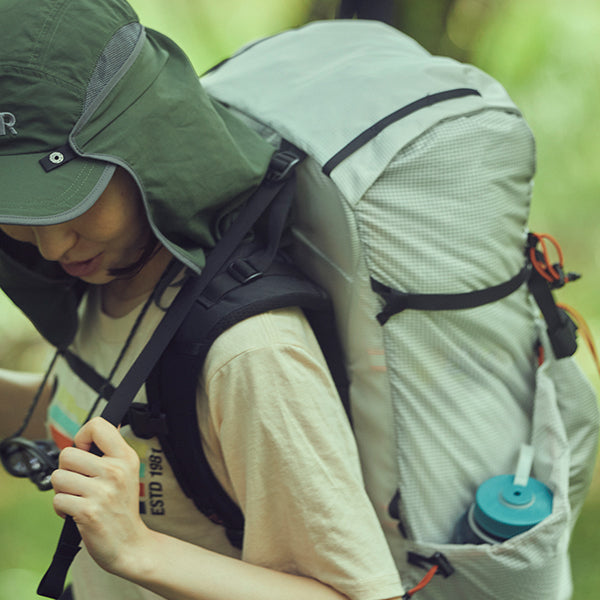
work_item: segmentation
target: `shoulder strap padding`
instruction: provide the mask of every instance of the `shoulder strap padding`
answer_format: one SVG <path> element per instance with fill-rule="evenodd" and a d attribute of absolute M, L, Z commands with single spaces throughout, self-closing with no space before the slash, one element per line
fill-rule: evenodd
<path fill-rule="evenodd" d="M 324 292 L 290 267 L 278 263 L 273 271 L 237 287 L 216 301 L 204 302 L 202 298 L 197 301 L 178 332 L 156 365 L 146 384 L 148 407 L 152 423 L 158 429 L 151 433 L 158 436 L 166 456 L 182 489 L 194 502 L 200 511 L 213 521 L 223 525 L 232 544 L 241 547 L 244 518 L 239 508 L 228 496 L 212 472 L 203 450 L 196 409 L 196 401 L 199 376 L 207 354 L 214 340 L 224 331 L 239 321 L 266 311 L 289 306 L 298 306 L 317 311 L 324 310 L 327 305 L 327 298 Z M 130 418 L 141 423 L 140 416 L 130 413 Z M 138 405 L 133 412 L 141 410 Z"/>

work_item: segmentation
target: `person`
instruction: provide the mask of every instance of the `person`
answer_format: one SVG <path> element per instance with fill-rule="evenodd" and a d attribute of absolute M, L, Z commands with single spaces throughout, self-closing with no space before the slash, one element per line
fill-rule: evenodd
<path fill-rule="evenodd" d="M 268 167 L 274 149 L 206 95 L 183 52 L 159 32 L 144 29 L 126 0 L 0 0 L 0 284 L 6 293 L 60 351 L 68 349 L 116 386 L 154 331 L 187 274 L 201 272 L 207 254 L 225 230 L 233 212 L 256 190 Z M 74 375 L 61 352 L 43 388 L 40 377 L 0 372 L 3 435 L 10 435 L 11 420 L 37 391 L 48 404 L 46 431 L 61 449 L 58 469 L 51 475 L 56 513 L 73 516 L 84 542 L 72 566 L 72 592 L 75 600 L 112 599 L 326 599 L 381 600 L 402 597 L 404 590 L 377 518 L 364 490 L 353 434 L 316 340 L 300 308 L 277 309 L 242 321 L 223 333 L 212 346 L 197 384 L 198 423 L 207 457 L 220 483 L 243 511 L 246 525 L 242 550 L 232 547 L 222 528 L 206 519 L 181 490 L 156 439 L 137 439 L 127 425 L 117 428 L 98 416 L 106 402 Z M 180 269 L 173 281 L 161 282 L 175 260 Z M 101 457 L 88 452 L 93 443 L 104 453 Z M 143 389 L 135 400 L 146 402 Z"/>

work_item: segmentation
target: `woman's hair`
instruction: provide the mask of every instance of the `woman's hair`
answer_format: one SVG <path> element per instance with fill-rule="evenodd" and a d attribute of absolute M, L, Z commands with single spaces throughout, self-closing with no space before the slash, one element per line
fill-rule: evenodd
<path fill-rule="evenodd" d="M 152 232 L 144 206 L 141 193 L 137 183 L 128 171 L 121 167 L 118 167 L 113 177 L 119 177 L 123 183 L 127 185 L 129 191 L 137 205 L 137 210 L 141 219 L 144 219 L 147 238 L 145 245 L 142 247 L 141 252 L 137 260 L 128 266 L 109 269 L 109 274 L 122 279 L 126 279 L 135 276 L 152 258 L 160 248 L 161 244 Z"/>
<path fill-rule="evenodd" d="M 140 255 L 136 261 L 129 265 L 124 267 L 108 269 L 109 274 L 121 279 L 127 279 L 135 276 L 153 257 L 157 253 L 161 246 L 161 244 L 150 230 L 148 233 L 148 239 L 144 247 L 143 247 Z"/>

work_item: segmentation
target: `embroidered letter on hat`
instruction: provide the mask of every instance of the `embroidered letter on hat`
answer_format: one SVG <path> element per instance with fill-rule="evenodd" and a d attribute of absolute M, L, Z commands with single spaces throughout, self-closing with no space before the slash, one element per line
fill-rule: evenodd
<path fill-rule="evenodd" d="M 7 131 L 15 135 L 18 133 L 14 126 L 16 125 L 16 118 L 13 113 L 7 112 L 0 112 L 0 136 L 7 135 Z"/>

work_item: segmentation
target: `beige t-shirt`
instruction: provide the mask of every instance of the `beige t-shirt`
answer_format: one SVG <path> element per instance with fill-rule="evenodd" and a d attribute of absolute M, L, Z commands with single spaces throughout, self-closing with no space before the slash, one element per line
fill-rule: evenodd
<path fill-rule="evenodd" d="M 140 513 L 149 527 L 209 549 L 259 565 L 319 579 L 355 600 L 379 600 L 403 595 L 399 577 L 378 522 L 364 489 L 353 435 L 314 336 L 300 309 L 282 309 L 253 317 L 239 323 L 220 336 L 210 349 L 198 388 L 198 418 L 207 457 L 218 479 L 244 512 L 246 523 L 243 551 L 238 551 L 229 544 L 222 528 L 207 520 L 181 491 L 157 440 L 136 438 L 126 426 L 120 431 L 140 457 Z M 82 305 L 81 328 L 72 349 L 104 375 L 109 373 L 139 310 L 117 320 L 101 313 L 98 294 L 91 292 Z M 59 386 L 49 412 L 48 424 L 53 437 L 62 447 L 70 442 L 94 403 L 96 394 L 72 374 L 64 362 L 57 366 Z M 158 596 L 98 568 L 83 548 L 76 558 L 71 570 L 76 600 L 149 600 Z M 145 317 L 112 383 L 119 382 L 164 314 L 154 305 Z M 134 400 L 146 402 L 143 389 Z M 95 414 L 105 405 L 101 402 Z"/>

